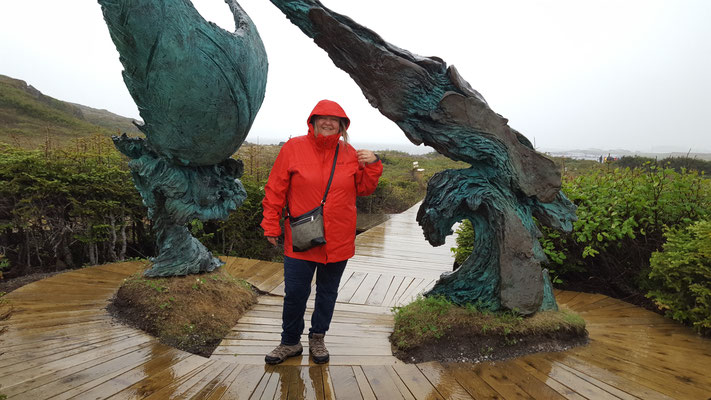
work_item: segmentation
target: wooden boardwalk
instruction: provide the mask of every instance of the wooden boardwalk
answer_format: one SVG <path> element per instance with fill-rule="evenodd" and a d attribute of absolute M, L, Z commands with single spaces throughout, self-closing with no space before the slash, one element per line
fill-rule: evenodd
<path fill-rule="evenodd" d="M 115 323 L 103 308 L 124 278 L 142 268 L 140 263 L 111 264 L 72 271 L 27 285 L 7 295 L 16 312 L 0 325 L 7 330 L 0 337 L 0 393 L 17 399 L 176 398 L 235 399 L 492 399 L 711 399 L 711 340 L 696 337 L 690 330 L 660 316 L 607 296 L 570 292 L 556 292 L 559 303 L 579 312 L 587 321 L 591 344 L 560 353 L 541 353 L 507 361 L 477 364 L 403 363 L 391 355 L 388 337 L 392 329 L 391 306 L 404 304 L 433 284 L 439 273 L 451 268 L 450 244 L 434 249 L 425 242 L 415 220 L 414 208 L 358 236 L 356 256 L 349 262 L 340 290 L 333 322 L 326 341 L 332 361 L 326 366 L 310 364 L 307 356 L 293 358 L 278 366 L 264 366 L 263 355 L 279 342 L 282 285 L 281 264 L 230 257 L 225 268 L 271 294 L 261 297 L 257 306 L 242 318 L 209 359 L 193 355 L 163 345 L 142 332 Z"/>

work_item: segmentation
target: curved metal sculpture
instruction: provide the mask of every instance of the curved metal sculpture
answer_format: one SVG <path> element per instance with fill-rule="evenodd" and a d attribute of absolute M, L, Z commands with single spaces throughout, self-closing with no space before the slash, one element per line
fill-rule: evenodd
<path fill-rule="evenodd" d="M 557 307 L 546 272 L 541 270 L 541 263 L 546 257 L 537 239 L 540 235 L 532 216 L 545 225 L 559 229 L 570 230 L 575 219 L 575 206 L 560 192 L 561 177 L 552 160 L 537 152 L 526 138 L 508 126 L 507 120 L 490 109 L 484 98 L 461 77 L 456 69 L 437 57 L 421 57 L 385 42 L 380 36 L 343 15 L 331 11 L 315 0 L 271 0 L 285 15 L 330 56 L 336 66 L 347 72 L 359 86 L 370 103 L 400 127 L 412 143 L 428 145 L 449 158 L 469 163 L 472 167 L 461 170 L 449 170 L 436 174 L 429 182 L 426 196 L 417 217 L 427 239 L 433 246 L 441 245 L 455 223 L 467 217 L 473 223 L 475 234 L 475 251 L 458 270 L 441 277 L 429 294 L 443 294 L 458 304 L 475 303 L 492 310 L 515 309 L 525 314 Z"/>
<path fill-rule="evenodd" d="M 242 162 L 230 158 L 243 142 L 263 101 L 266 86 L 267 66 L 266 52 L 256 27 L 235 0 L 225 0 L 234 16 L 237 31 L 230 33 L 203 19 L 189 0 L 99 0 L 110 33 L 124 67 L 123 79 L 145 123 L 138 128 L 147 136 L 145 140 L 114 136 L 115 147 L 132 159 L 129 164 L 136 185 L 154 223 L 158 252 L 146 276 L 172 276 L 211 271 L 223 264 L 192 236 L 185 225 L 192 220 L 224 219 L 243 202 L 247 194 L 238 178 L 242 175 Z"/>

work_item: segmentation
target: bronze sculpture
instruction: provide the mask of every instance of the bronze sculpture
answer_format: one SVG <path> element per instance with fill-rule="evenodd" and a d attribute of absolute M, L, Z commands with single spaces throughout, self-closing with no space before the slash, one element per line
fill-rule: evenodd
<path fill-rule="evenodd" d="M 174 276 L 213 270 L 223 264 L 191 235 L 184 225 L 194 219 L 225 219 L 230 211 L 236 209 L 247 196 L 238 178 L 242 175 L 242 162 L 230 158 L 243 142 L 262 103 L 266 87 L 267 59 L 265 50 L 255 26 L 235 0 L 226 1 L 234 16 L 237 29 L 232 34 L 203 19 L 189 0 L 99 0 L 112 39 L 121 57 L 124 81 L 138 107 L 145 124 L 138 126 L 147 139 L 114 138 L 115 146 L 132 160 L 129 164 L 136 185 L 149 211 L 149 217 L 154 222 L 158 251 L 146 276 Z"/>

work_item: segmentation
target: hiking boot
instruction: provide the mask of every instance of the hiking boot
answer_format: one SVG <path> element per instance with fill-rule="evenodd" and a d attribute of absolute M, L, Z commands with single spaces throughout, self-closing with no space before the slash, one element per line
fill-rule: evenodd
<path fill-rule="evenodd" d="M 300 342 L 295 345 L 288 345 L 280 344 L 273 350 L 265 356 L 265 362 L 268 364 L 278 364 L 290 357 L 297 356 L 301 355 L 303 351 L 303 347 Z"/>
<path fill-rule="evenodd" d="M 324 339 L 325 334 L 321 334 L 313 333 L 309 339 L 309 352 L 313 359 L 316 364 L 320 364 L 325 363 L 329 361 L 329 355 L 328 351 L 325 346 Z"/>

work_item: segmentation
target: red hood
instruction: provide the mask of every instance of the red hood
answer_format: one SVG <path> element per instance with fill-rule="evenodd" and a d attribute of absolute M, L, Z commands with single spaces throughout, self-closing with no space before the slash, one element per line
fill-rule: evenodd
<path fill-rule="evenodd" d="M 311 121 L 314 115 L 330 116 L 335 116 L 346 119 L 346 128 L 348 128 L 350 124 L 350 120 L 341 106 L 337 103 L 333 101 L 327 100 L 320 100 L 317 104 L 312 111 L 307 120 L 307 124 L 309 128 L 309 133 L 312 137 L 314 130 Z"/>

